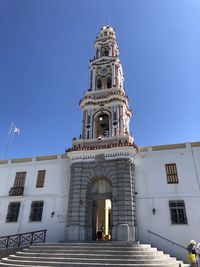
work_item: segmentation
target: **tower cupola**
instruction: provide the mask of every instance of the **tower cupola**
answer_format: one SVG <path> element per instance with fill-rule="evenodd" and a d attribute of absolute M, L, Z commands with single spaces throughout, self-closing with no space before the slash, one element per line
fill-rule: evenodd
<path fill-rule="evenodd" d="M 118 46 L 116 41 L 116 37 L 115 32 L 113 28 L 109 26 L 106 26 L 102 27 L 96 38 L 94 45 L 94 46 L 96 50 L 96 59 L 100 58 L 101 57 L 116 57 L 119 55 L 119 51 Z"/>

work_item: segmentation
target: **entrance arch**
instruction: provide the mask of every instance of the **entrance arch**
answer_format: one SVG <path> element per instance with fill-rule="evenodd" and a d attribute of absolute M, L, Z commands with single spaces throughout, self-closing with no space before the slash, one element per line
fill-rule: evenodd
<path fill-rule="evenodd" d="M 94 234 L 99 228 L 95 222 L 95 205 L 105 201 L 110 199 L 112 210 L 110 217 L 110 228 L 112 240 L 135 241 L 135 198 L 134 165 L 132 159 L 124 158 L 106 159 L 104 154 L 95 155 L 95 159 L 88 160 L 88 159 L 72 162 L 70 170 L 70 181 L 68 205 L 66 230 L 65 231 L 65 240 L 93 240 Z"/>
<path fill-rule="evenodd" d="M 88 213 L 88 220 L 87 224 L 91 227 L 89 227 L 88 235 L 88 239 L 99 240 L 109 240 L 111 239 L 112 225 L 112 211 L 111 213 L 112 205 L 112 186 L 109 180 L 105 177 L 98 177 L 98 178 L 91 179 L 93 180 L 89 183 L 87 190 L 88 206 L 87 215 Z"/>

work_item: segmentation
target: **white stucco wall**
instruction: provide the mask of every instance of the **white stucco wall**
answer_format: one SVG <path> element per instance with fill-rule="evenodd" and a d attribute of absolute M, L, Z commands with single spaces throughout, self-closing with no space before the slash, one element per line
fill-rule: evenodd
<path fill-rule="evenodd" d="M 186 148 L 168 149 L 153 151 L 151 147 L 146 151 L 140 152 L 136 155 L 135 162 L 136 168 L 135 172 L 136 182 L 136 203 L 137 225 L 137 236 L 140 241 L 144 243 L 149 243 L 181 259 L 186 259 L 186 251 L 183 249 L 157 236 L 151 234 L 146 230 L 150 230 L 153 232 L 179 244 L 185 247 L 191 239 L 195 239 L 198 242 L 200 242 L 200 233 L 199 229 L 200 221 L 199 209 L 200 197 L 200 183 L 199 179 L 200 169 L 200 147 L 193 147 L 189 144 L 186 144 Z M 188 224 L 178 224 L 176 225 L 171 223 L 169 204 L 169 200 L 184 200 Z M 179 182 L 178 184 L 168 184 L 166 175 L 165 166 L 168 163 L 176 163 Z M 152 210 L 154 207 L 156 211 L 155 215 L 153 215 Z"/>
<path fill-rule="evenodd" d="M 39 160 L 33 158 L 31 162 L 11 163 L 11 160 L 6 164 L 1 164 L 0 169 L 0 236 L 8 235 L 38 230 L 47 229 L 47 242 L 54 242 L 63 241 L 64 237 L 64 230 L 66 223 L 68 202 L 69 180 L 69 160 L 58 155 L 57 159 Z M 9 191 L 14 183 L 16 172 L 21 172 L 23 171 L 27 171 L 23 196 L 9 196 Z M 41 222 L 30 222 L 29 219 L 32 201 L 44 201 L 43 212 Z M 21 202 L 20 210 L 18 220 L 17 222 L 6 222 L 6 218 L 9 202 Z M 40 188 L 36 188 L 36 182 L 38 170 L 46 170 L 44 187 Z M 52 218 L 51 214 L 54 210 L 54 215 Z"/>
<path fill-rule="evenodd" d="M 137 153 L 134 160 L 135 164 L 136 198 L 137 231 L 136 235 L 138 240 L 143 243 L 149 243 L 163 251 L 186 261 L 186 251 L 167 241 L 148 232 L 149 230 L 183 246 L 187 246 L 188 242 L 193 239 L 200 243 L 200 234 L 199 230 L 200 220 L 199 210 L 200 196 L 200 146 L 187 143 L 182 148 L 174 146 L 168 147 L 163 146 L 159 149 L 154 147 L 147 148 Z M 69 191 L 70 169 L 70 159 L 59 155 L 54 159 L 44 159 L 32 158 L 30 162 L 13 163 L 10 161 L 7 163 L 0 162 L 0 236 L 8 235 L 32 231 L 36 230 L 47 229 L 47 242 L 58 242 L 64 240 L 64 234 L 67 221 L 67 214 Z M 171 224 L 169 205 L 169 200 L 184 200 L 188 224 L 180 225 Z M 24 192 L 23 196 L 9 196 L 9 191 L 14 183 L 16 172 L 21 172 L 26 171 L 27 173 Z M 43 214 L 41 222 L 30 222 L 29 219 L 32 201 L 44 201 Z M 18 220 L 17 222 L 6 223 L 6 218 L 8 206 L 11 201 L 16 202 L 20 201 L 21 205 Z M 164 165 L 168 163 L 176 163 L 178 174 L 179 184 L 168 184 Z M 38 170 L 46 170 L 45 183 L 43 188 L 36 188 L 36 182 Z M 154 207 L 156 211 L 155 215 L 151 212 Z M 56 213 L 51 217 L 53 211 Z M 86 155 L 91 155 L 89 151 Z M 97 154 L 101 152 L 102 151 L 96 151 Z"/>

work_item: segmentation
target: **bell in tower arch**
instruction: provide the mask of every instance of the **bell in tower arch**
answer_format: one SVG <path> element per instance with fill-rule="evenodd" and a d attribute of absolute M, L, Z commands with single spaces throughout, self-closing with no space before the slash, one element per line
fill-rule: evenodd
<path fill-rule="evenodd" d="M 104 46 L 101 50 L 101 56 L 109 56 L 109 48 L 107 45 L 105 48 Z"/>
<path fill-rule="evenodd" d="M 109 137 L 110 133 L 109 135 L 109 115 L 105 114 L 99 114 L 101 115 L 97 116 L 96 121 L 96 137 L 98 138 L 105 137 Z"/>

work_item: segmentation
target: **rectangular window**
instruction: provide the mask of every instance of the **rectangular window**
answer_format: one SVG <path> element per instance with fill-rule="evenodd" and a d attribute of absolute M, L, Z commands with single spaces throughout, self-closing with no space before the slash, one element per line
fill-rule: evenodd
<path fill-rule="evenodd" d="M 17 172 L 15 178 L 14 184 L 9 191 L 9 195 L 12 196 L 18 196 L 23 195 L 24 190 L 24 186 L 26 177 L 26 172 Z"/>
<path fill-rule="evenodd" d="M 169 205 L 171 218 L 171 223 L 174 224 L 187 224 L 187 219 L 185 207 L 185 204 L 183 200 L 171 200 L 173 201 L 169 201 Z"/>
<path fill-rule="evenodd" d="M 16 188 L 17 187 L 24 187 L 26 176 L 26 172 L 17 172 L 16 175 L 14 183 L 14 187 Z"/>
<path fill-rule="evenodd" d="M 167 177 L 167 182 L 170 183 L 176 183 L 180 182 L 178 180 L 178 175 L 177 171 L 176 164 L 172 163 L 174 164 L 165 164 L 166 173 Z"/>
<path fill-rule="evenodd" d="M 44 187 L 44 183 L 45 179 L 46 170 L 39 170 L 38 172 L 36 184 L 36 187 Z"/>
<path fill-rule="evenodd" d="M 42 219 L 43 207 L 43 201 L 33 201 L 31 205 L 30 219 L 30 221 L 34 222 L 39 221 L 43 220 Z"/>
<path fill-rule="evenodd" d="M 10 204 L 9 202 L 8 209 L 8 210 L 6 218 L 6 222 L 17 222 L 20 208 L 20 202 L 11 202 Z"/>

